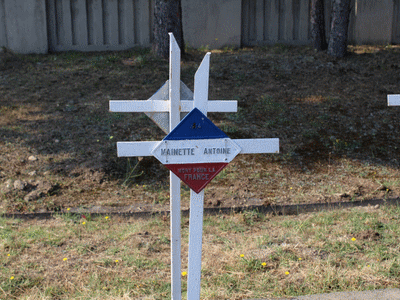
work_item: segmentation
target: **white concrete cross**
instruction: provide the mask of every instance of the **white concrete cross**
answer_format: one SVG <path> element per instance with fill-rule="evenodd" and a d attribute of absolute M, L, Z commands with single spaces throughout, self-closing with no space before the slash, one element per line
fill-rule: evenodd
<path fill-rule="evenodd" d="M 180 113 L 190 111 L 194 108 L 199 109 L 206 117 L 207 111 L 220 111 L 227 112 L 237 110 L 237 101 L 208 101 L 208 88 L 210 53 L 207 53 L 195 75 L 195 80 L 193 100 L 179 100 L 183 89 L 185 94 L 190 96 L 190 91 L 180 80 L 180 50 L 172 34 L 170 34 L 170 78 L 168 82 L 169 90 L 167 95 L 165 85 L 147 101 L 110 101 L 110 112 L 146 112 L 165 132 L 170 132 L 178 125 L 180 118 Z M 188 299 L 200 299 L 201 254 L 202 248 L 202 234 L 204 190 L 197 192 L 191 191 L 190 196 L 189 239 L 188 282 Z M 170 182 L 171 228 L 171 261 L 172 299 L 181 299 L 180 226 L 180 180 L 174 173 L 170 172 L 171 178 Z M 147 156 L 154 156 L 165 164 L 166 162 L 160 153 L 166 153 L 166 149 L 161 147 L 166 141 L 149 141 L 145 142 L 117 142 L 118 157 Z M 279 153 L 279 139 L 240 139 L 231 141 L 234 145 L 236 153 Z M 186 159 L 186 163 L 195 163 L 199 156 L 194 156 L 194 150 L 187 150 L 201 147 L 205 145 L 203 140 L 184 140 L 192 147 L 181 149 L 183 154 L 193 154 L 192 160 Z M 169 114 L 168 131 L 165 130 L 167 121 L 164 113 Z"/>

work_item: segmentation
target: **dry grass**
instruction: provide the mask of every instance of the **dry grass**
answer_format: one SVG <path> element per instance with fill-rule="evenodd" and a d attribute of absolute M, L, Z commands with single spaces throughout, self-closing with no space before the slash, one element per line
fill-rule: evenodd
<path fill-rule="evenodd" d="M 315 53 L 310 48 L 276 45 L 271 47 L 213 51 L 211 62 L 209 99 L 238 99 L 238 113 L 225 114 L 219 113 L 210 114 L 210 119 L 232 138 L 280 138 L 280 154 L 238 156 L 205 190 L 206 206 L 238 206 L 252 204 L 284 204 L 349 201 L 377 198 L 396 198 L 400 196 L 399 159 L 400 112 L 398 107 L 387 107 L 386 94 L 398 93 L 400 73 L 399 46 L 365 46 L 349 47 L 349 56 L 338 61 L 322 53 Z M 129 159 L 116 157 L 116 141 L 161 140 L 165 135 L 143 114 L 118 114 L 108 112 L 109 99 L 147 99 L 168 79 L 168 62 L 153 57 L 147 50 L 135 49 L 127 52 L 88 53 L 73 52 L 44 55 L 15 55 L 6 51 L 2 53 L 0 84 L 0 212 L 22 212 L 64 211 L 68 207 L 94 207 L 116 211 L 136 211 L 168 208 L 168 171 L 155 158 Z M 188 49 L 188 56 L 182 62 L 182 80 L 193 90 L 193 76 L 204 55 L 203 51 Z M 40 184 L 50 184 L 52 189 L 41 192 L 40 197 L 27 196 Z M 188 208 L 188 188 L 183 187 L 182 208 Z M 26 189 L 16 189 L 12 186 L 18 180 L 27 183 Z M 28 160 L 33 155 L 37 160 Z"/>
<path fill-rule="evenodd" d="M 400 231 L 399 206 L 384 206 L 380 208 L 371 207 L 288 216 L 262 215 L 254 210 L 230 215 L 205 216 L 204 223 L 201 299 L 243 299 L 276 296 L 280 297 L 339 291 L 362 290 L 392 287 L 399 287 L 400 266 L 399 245 Z M 27 221 L 0 219 L 0 262 L 3 267 L 0 272 L 0 299 L 170 299 L 170 287 L 169 221 L 161 217 L 134 220 L 128 218 L 79 216 L 68 214 L 57 216 L 50 220 L 31 220 Z M 187 271 L 188 218 L 182 218 L 182 271 Z M 183 290 L 185 294 L 186 282 L 183 276 Z"/>
<path fill-rule="evenodd" d="M 169 202 L 167 170 L 151 157 L 141 160 L 116 157 L 115 141 L 128 140 L 160 140 L 165 136 L 147 117 L 137 114 L 113 114 L 108 112 L 109 99 L 148 99 L 168 78 L 168 62 L 154 58 L 144 49 L 115 53 L 70 53 L 22 56 L 2 52 L 0 84 L 0 213 L 65 211 L 51 220 L 0 219 L 0 299 L 169 299 L 170 292 L 169 220 L 162 217 L 140 220 L 125 218 L 71 214 L 67 211 L 136 211 L 166 209 Z M 349 47 L 350 55 L 340 61 L 308 48 L 278 45 L 271 47 L 234 50 L 213 51 L 210 74 L 210 99 L 237 99 L 240 107 L 237 114 L 210 114 L 211 120 L 232 138 L 279 137 L 281 146 L 280 155 L 240 155 L 206 188 L 205 206 L 229 206 L 333 202 L 396 198 L 400 196 L 399 160 L 400 108 L 386 106 L 386 94 L 398 93 L 400 73 L 399 48 L 395 46 Z M 225 215 L 204 217 L 202 299 L 240 299 L 276 296 L 280 297 L 348 290 L 361 290 L 399 286 L 400 267 L 399 248 L 399 207 L 363 208 L 287 216 L 262 215 L 254 211 Z M 193 90 L 193 76 L 205 52 L 190 49 L 182 64 L 182 80 Z M 187 271 L 188 218 L 182 218 L 182 271 Z M 190 190 L 183 186 L 182 208 L 188 207 Z M 33 192 L 40 190 L 36 197 L 27 197 Z M 14 188 L 18 181 L 24 188 Z M 187 287 L 183 277 L 183 291 Z"/>

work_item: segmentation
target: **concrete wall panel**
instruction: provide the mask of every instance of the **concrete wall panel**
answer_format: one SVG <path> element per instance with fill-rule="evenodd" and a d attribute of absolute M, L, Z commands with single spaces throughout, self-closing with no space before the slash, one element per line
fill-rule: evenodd
<path fill-rule="evenodd" d="M 153 1 L 147 0 L 137 0 L 135 4 L 135 14 L 137 22 L 135 24 L 136 29 L 135 32 L 137 37 L 136 42 L 141 46 L 146 46 L 144 47 L 150 46 L 151 41 L 153 33 L 152 32 L 152 16 L 154 15 L 153 10 L 154 10 Z"/>
<path fill-rule="evenodd" d="M 20 53 L 47 53 L 48 49 L 46 15 L 46 6 L 44 0 L 25 0 L 21 1 L 13 0 L 4 0 L 5 18 L 5 23 L 7 38 L 7 47 L 11 50 Z"/>
<path fill-rule="evenodd" d="M 279 19 L 280 21 L 279 12 L 279 0 L 267 0 L 265 10 L 266 8 L 266 14 L 267 24 L 266 28 L 267 36 L 266 40 L 271 43 L 271 42 L 275 42 L 278 40 L 279 36 Z"/>
<path fill-rule="evenodd" d="M 400 18 L 400 1 L 398 0 L 394 0 L 393 18 L 392 35 L 392 43 L 399 44 L 400 42 Z"/>
<path fill-rule="evenodd" d="M 293 4 L 294 0 L 285 0 L 284 8 L 285 6 L 284 15 L 284 24 L 285 22 L 283 37 L 283 41 L 289 42 L 293 40 L 294 26 L 293 28 L 294 23 Z"/>
<path fill-rule="evenodd" d="M 0 0 L 0 47 L 7 47 L 7 39 L 6 26 L 5 9 L 4 4 L 4 0 Z"/>
<path fill-rule="evenodd" d="M 45 53 L 49 50 L 54 51 L 78 50 L 83 51 L 122 50 L 138 45 L 148 47 L 152 41 L 152 25 L 154 0 L 0 0 L 0 45 L 20 53 Z M 189 46 L 196 47 L 207 46 L 211 48 L 220 48 L 226 46 L 233 46 L 267 44 L 282 42 L 290 44 L 305 44 L 309 42 L 309 0 L 182 0 L 184 36 L 185 41 Z M 352 10 L 349 28 L 349 42 L 359 44 L 400 42 L 400 16 L 400 0 L 352 0 Z M 333 0 L 324 0 L 327 31 L 329 35 L 331 5 Z"/>
<path fill-rule="evenodd" d="M 241 38 L 241 0 L 221 0 L 217 1 L 201 0 L 192 0 L 190 1 L 182 1 L 184 35 L 185 43 L 192 47 L 199 48 L 197 47 L 208 46 L 211 48 L 220 48 L 226 46 L 240 46 Z"/>
<path fill-rule="evenodd" d="M 300 5 L 299 11 L 298 30 L 298 40 L 301 41 L 308 41 L 310 37 L 309 30 L 310 32 L 310 2 L 308 1 L 300 1 L 299 5 Z"/>
<path fill-rule="evenodd" d="M 367 1 L 357 1 L 355 15 L 356 19 L 355 24 L 355 42 L 358 44 L 382 43 L 381 44 L 391 43 L 392 39 L 393 13 L 394 5 L 393 0 L 371 0 Z"/>
<path fill-rule="evenodd" d="M 72 21 L 73 19 L 72 26 L 72 35 L 73 39 L 72 41 L 73 45 L 80 45 L 84 47 L 88 45 L 87 14 L 86 5 L 86 1 L 71 0 L 71 7 Z"/>

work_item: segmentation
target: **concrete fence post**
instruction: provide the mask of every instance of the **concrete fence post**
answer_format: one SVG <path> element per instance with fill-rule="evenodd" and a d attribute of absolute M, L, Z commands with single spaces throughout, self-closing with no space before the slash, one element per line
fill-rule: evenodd
<path fill-rule="evenodd" d="M 24 54 L 29 53 L 47 53 L 48 51 L 46 8 L 45 0 L 0 0 L 0 28 L 0 41 L 1 45 L 15 52 Z"/>

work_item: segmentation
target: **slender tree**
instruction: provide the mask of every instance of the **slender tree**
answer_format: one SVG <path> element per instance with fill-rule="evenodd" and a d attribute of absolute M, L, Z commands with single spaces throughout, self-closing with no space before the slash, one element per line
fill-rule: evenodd
<path fill-rule="evenodd" d="M 184 55 L 184 44 L 182 22 L 182 15 L 181 0 L 155 0 L 154 15 L 154 31 L 153 52 L 154 54 L 164 58 L 169 58 L 169 37 L 168 33 L 172 32 L 181 50 L 181 54 Z"/>
<path fill-rule="evenodd" d="M 326 50 L 328 46 L 326 41 L 325 28 L 324 8 L 324 4 L 323 0 L 311 0 L 311 33 L 313 44 L 314 50 L 321 51 Z"/>
<path fill-rule="evenodd" d="M 328 54 L 335 57 L 343 57 L 346 55 L 347 51 L 348 29 L 350 13 L 350 0 L 334 0 L 333 2 L 332 17 L 330 37 L 328 47 Z"/>

